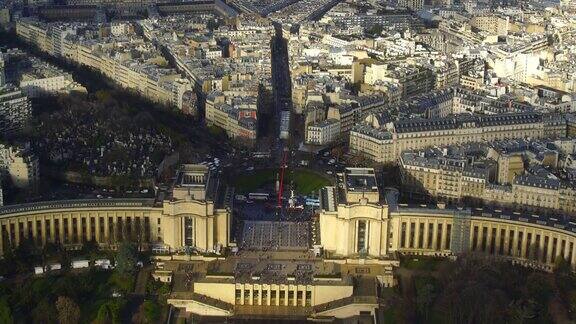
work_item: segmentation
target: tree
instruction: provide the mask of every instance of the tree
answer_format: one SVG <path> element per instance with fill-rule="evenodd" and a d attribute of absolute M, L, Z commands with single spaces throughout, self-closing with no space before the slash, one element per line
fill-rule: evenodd
<path fill-rule="evenodd" d="M 134 276 L 130 274 L 122 274 L 118 272 L 114 272 L 116 273 L 113 273 L 109 280 L 109 282 L 112 286 L 116 287 L 119 291 L 125 294 L 130 293 L 134 288 Z"/>
<path fill-rule="evenodd" d="M 544 274 L 536 272 L 534 272 L 527 277 L 526 284 L 527 291 L 530 297 L 540 304 L 541 307 L 545 307 L 550 300 L 553 294 L 553 288 L 548 277 Z"/>
<path fill-rule="evenodd" d="M 0 324 L 10 324 L 14 323 L 14 318 L 13 320 L 12 312 L 10 308 L 5 300 L 1 300 L 0 303 Z"/>
<path fill-rule="evenodd" d="M 92 240 L 88 240 L 83 243 L 82 248 L 82 252 L 80 252 L 84 255 L 90 255 L 98 253 L 99 249 L 98 243 L 93 239 Z"/>
<path fill-rule="evenodd" d="M 101 305 L 98 311 L 96 321 L 99 324 L 117 324 L 121 323 L 120 315 L 122 307 L 122 302 L 118 301 L 111 301 Z"/>
<path fill-rule="evenodd" d="M 112 323 L 113 317 L 113 316 L 110 309 L 108 303 L 101 305 L 99 309 L 97 314 L 96 323 L 101 324 L 107 324 Z"/>
<path fill-rule="evenodd" d="M 381 34 L 383 30 L 383 26 L 379 24 L 376 24 L 367 30 L 367 33 L 375 35 L 379 35 Z"/>
<path fill-rule="evenodd" d="M 116 269 L 120 274 L 124 275 L 133 273 L 137 262 L 137 253 L 136 248 L 133 243 L 127 242 L 123 242 L 120 246 L 118 254 L 116 258 Z"/>
<path fill-rule="evenodd" d="M 160 317 L 161 310 L 158 304 L 154 302 L 150 301 L 145 301 L 142 306 L 144 310 L 144 313 L 146 317 L 148 323 L 156 323 Z"/>
<path fill-rule="evenodd" d="M 147 324 L 152 323 L 156 323 L 160 320 L 161 310 L 158 304 L 149 300 L 145 300 L 140 306 L 137 313 L 134 315 L 133 322 Z"/>
<path fill-rule="evenodd" d="M 509 318 L 512 323 L 525 323 L 526 321 L 534 318 L 536 312 L 534 303 L 529 301 L 527 302 L 517 300 L 511 302 L 508 308 Z"/>
<path fill-rule="evenodd" d="M 56 308 L 58 312 L 58 319 L 60 324 L 74 324 L 79 323 L 81 314 L 79 306 L 71 299 L 64 296 L 59 296 L 56 302 Z"/>
<path fill-rule="evenodd" d="M 566 300 L 567 306 L 571 312 L 576 312 L 576 292 L 575 290 L 571 290 L 573 291 L 568 292 Z"/>
<path fill-rule="evenodd" d="M 433 302 L 435 297 L 434 286 L 429 283 L 423 285 L 417 289 L 417 293 L 416 302 L 418 311 L 427 323 L 429 319 L 429 310 Z"/>
<path fill-rule="evenodd" d="M 40 303 L 39 302 L 32 311 L 32 318 L 35 323 L 48 324 L 57 322 L 58 318 L 56 311 L 53 305 L 49 303 L 47 299 L 43 299 Z"/>

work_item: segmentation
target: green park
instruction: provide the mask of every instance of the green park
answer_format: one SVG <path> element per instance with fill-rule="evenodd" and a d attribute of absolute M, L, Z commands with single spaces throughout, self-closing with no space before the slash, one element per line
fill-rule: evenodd
<path fill-rule="evenodd" d="M 332 181 L 325 176 L 311 170 L 305 169 L 296 169 L 294 170 L 286 170 L 284 181 L 286 185 L 293 187 L 295 191 L 301 194 L 308 195 L 314 193 L 324 186 L 330 185 Z M 260 170 L 248 171 L 244 171 L 232 179 L 237 193 L 249 193 L 269 186 L 273 187 L 279 172 L 277 169 L 258 169 Z"/>

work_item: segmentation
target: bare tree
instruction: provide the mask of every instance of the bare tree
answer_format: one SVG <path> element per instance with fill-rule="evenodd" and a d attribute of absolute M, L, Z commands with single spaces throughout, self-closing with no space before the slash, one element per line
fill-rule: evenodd
<path fill-rule="evenodd" d="M 79 323 L 80 319 L 80 315 L 81 315 L 79 306 L 71 299 L 64 296 L 59 296 L 56 302 L 56 308 L 58 312 L 58 319 L 60 324 L 75 324 Z"/>

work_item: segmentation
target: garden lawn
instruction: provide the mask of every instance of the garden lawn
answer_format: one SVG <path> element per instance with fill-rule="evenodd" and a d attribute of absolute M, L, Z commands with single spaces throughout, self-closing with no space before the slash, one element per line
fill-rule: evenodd
<path fill-rule="evenodd" d="M 323 187 L 332 184 L 327 178 L 312 171 L 303 169 L 297 169 L 295 170 L 287 170 L 285 177 L 285 184 L 289 184 L 293 183 L 296 191 L 301 194 L 307 195 L 316 191 Z M 237 192 L 242 193 L 247 193 L 256 191 L 263 188 L 268 185 L 273 186 L 277 176 L 278 171 L 274 169 L 264 169 L 250 172 L 246 172 L 236 177 L 234 181 L 234 185 Z"/>

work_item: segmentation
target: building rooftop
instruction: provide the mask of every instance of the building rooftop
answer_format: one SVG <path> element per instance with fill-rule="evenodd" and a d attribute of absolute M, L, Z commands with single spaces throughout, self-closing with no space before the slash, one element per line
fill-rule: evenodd
<path fill-rule="evenodd" d="M 376 179 L 374 169 L 370 168 L 346 168 L 344 174 L 346 187 L 347 191 L 362 192 L 378 192 L 378 188 Z"/>

